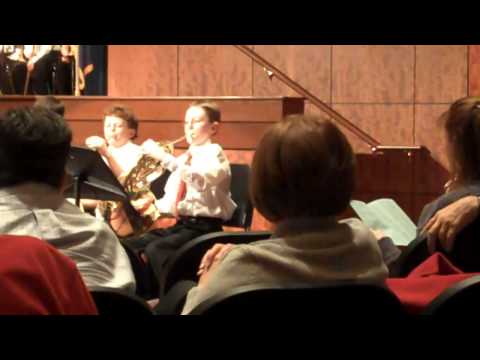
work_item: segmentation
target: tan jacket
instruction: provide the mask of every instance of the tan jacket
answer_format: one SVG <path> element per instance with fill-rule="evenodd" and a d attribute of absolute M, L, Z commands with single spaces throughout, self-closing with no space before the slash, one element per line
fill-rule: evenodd
<path fill-rule="evenodd" d="M 333 219 L 313 218 L 291 220 L 279 224 L 273 238 L 249 244 L 235 246 L 217 267 L 211 272 L 207 284 L 193 288 L 189 293 L 182 314 L 187 314 L 203 301 L 212 296 L 234 287 L 263 283 L 275 285 L 300 283 L 305 284 L 313 284 L 327 280 L 344 280 L 362 279 L 382 282 L 388 277 L 388 270 L 383 260 L 382 253 L 376 239 L 367 226 L 357 219 L 348 219 L 337 222 Z"/>

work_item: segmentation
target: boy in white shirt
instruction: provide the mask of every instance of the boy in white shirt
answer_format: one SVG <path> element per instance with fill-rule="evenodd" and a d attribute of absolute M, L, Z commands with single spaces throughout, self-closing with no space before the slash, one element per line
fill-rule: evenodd
<path fill-rule="evenodd" d="M 97 136 L 91 136 L 86 139 L 85 144 L 90 148 L 97 151 L 102 157 L 120 183 L 124 184 L 126 178 L 129 172 L 136 166 L 138 161 L 143 154 L 141 147 L 132 142 L 137 137 L 138 129 L 138 121 L 131 109 L 119 104 L 117 104 L 105 110 L 103 123 L 104 131 L 104 138 Z M 134 230 L 131 219 L 128 219 L 122 207 L 118 207 L 117 204 L 110 210 L 112 214 L 105 214 L 106 211 L 103 206 L 98 206 L 101 202 L 94 200 L 85 200 L 81 202 L 85 209 L 96 209 L 96 216 L 100 218 L 106 217 L 115 233 L 121 237 L 130 235 Z"/>
<path fill-rule="evenodd" d="M 231 218 L 236 207 L 231 197 L 230 190 L 231 174 L 230 165 L 220 145 L 211 142 L 211 137 L 217 132 L 221 116 L 220 110 L 216 104 L 208 101 L 198 101 L 190 105 L 186 112 L 184 127 L 186 139 L 190 146 L 186 152 L 177 158 L 167 153 L 152 140 L 145 141 L 142 146 L 145 153 L 161 161 L 163 166 L 172 172 L 165 188 L 165 195 L 154 203 L 160 212 L 173 215 L 178 218 L 176 224 L 172 227 L 152 231 L 135 240 L 133 245 L 144 252 L 149 264 L 157 279 L 161 279 L 162 271 L 170 255 L 187 242 L 201 235 L 212 232 L 222 231 L 222 222 Z"/>
<path fill-rule="evenodd" d="M 104 159 L 116 177 L 122 182 L 130 170 L 135 166 L 142 155 L 142 149 L 131 141 L 137 137 L 138 127 L 138 121 L 132 111 L 128 108 L 122 105 L 115 105 L 105 111 L 104 116 L 104 138 L 97 136 L 88 137 L 85 142 L 88 147 L 92 149 L 97 150 Z"/>

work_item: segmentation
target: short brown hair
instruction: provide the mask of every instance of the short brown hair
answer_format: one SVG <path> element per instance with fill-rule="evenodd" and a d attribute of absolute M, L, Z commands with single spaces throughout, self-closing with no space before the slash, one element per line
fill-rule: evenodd
<path fill-rule="evenodd" d="M 104 111 L 104 117 L 109 116 L 114 116 L 122 119 L 126 121 L 128 128 L 132 129 L 135 131 L 134 135 L 132 139 L 136 138 L 138 134 L 138 125 L 139 127 L 138 121 L 130 108 L 119 104 L 116 104 L 109 108 Z"/>
<path fill-rule="evenodd" d="M 450 162 L 454 167 L 453 171 L 459 183 L 467 183 L 476 180 L 480 180 L 480 97 L 466 97 L 455 101 L 445 113 L 440 118 L 443 124 L 451 150 L 449 157 Z"/>
<path fill-rule="evenodd" d="M 210 123 L 219 122 L 221 121 L 221 113 L 219 108 L 217 104 L 216 103 L 209 100 L 198 100 L 190 104 L 189 108 L 194 107 L 199 107 L 203 109 L 207 115 L 208 118 Z"/>
<path fill-rule="evenodd" d="M 347 207 L 351 198 L 355 181 L 355 160 L 352 148 L 344 134 L 329 120 L 313 116 L 297 115 L 292 115 L 279 122 L 267 131 L 258 145 L 254 156 L 252 168 L 251 195 L 253 203 L 260 213 L 270 221 L 277 222 L 290 217 L 309 216 L 313 217 L 338 215 Z"/>

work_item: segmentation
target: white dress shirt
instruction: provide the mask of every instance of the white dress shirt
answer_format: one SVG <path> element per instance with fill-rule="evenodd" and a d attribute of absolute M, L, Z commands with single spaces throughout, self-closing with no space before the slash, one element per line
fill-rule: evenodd
<path fill-rule="evenodd" d="M 231 175 L 230 165 L 220 145 L 208 141 L 200 146 L 191 145 L 188 151 L 177 158 L 167 153 L 162 161 L 164 166 L 172 172 L 166 184 L 164 197 L 156 201 L 156 205 L 160 212 L 182 216 L 203 217 L 219 218 L 223 220 L 229 220 L 237 206 L 232 199 L 230 191 Z M 186 194 L 176 209 L 176 200 L 181 178 L 186 184 Z M 190 165 L 186 165 L 189 156 L 188 152 L 191 156 Z"/>
<path fill-rule="evenodd" d="M 104 222 L 84 213 L 77 207 L 67 202 L 57 190 L 47 185 L 36 183 L 27 183 L 16 186 L 0 189 L 0 233 L 4 234 L 33 236 L 46 241 L 74 261 L 87 287 L 99 286 L 123 289 L 135 293 L 135 280 L 128 257 L 115 234 Z"/>
<path fill-rule="evenodd" d="M 120 147 L 109 146 L 108 151 L 118 164 L 122 170 L 122 172 L 119 177 L 119 181 L 123 183 L 123 181 L 130 171 L 137 165 L 138 161 L 143 154 L 141 147 L 135 144 L 130 141 Z M 108 166 L 108 162 L 106 158 L 103 159 Z"/>
<path fill-rule="evenodd" d="M 143 151 L 141 147 L 137 145 L 130 141 L 128 141 L 124 146 L 118 147 L 109 146 L 108 151 L 118 164 L 122 170 L 122 172 L 119 177 L 119 180 L 122 185 L 126 177 L 129 173 L 137 164 L 140 159 L 143 155 Z M 157 179 L 158 177 L 162 175 L 163 171 L 164 170 L 160 169 L 147 176 L 146 180 L 150 183 Z M 107 165 L 108 165 L 108 160 L 105 158 L 103 158 Z"/>

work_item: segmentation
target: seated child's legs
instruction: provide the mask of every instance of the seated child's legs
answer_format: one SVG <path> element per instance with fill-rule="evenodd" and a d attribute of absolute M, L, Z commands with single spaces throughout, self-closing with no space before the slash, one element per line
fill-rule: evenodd
<path fill-rule="evenodd" d="M 157 240 L 158 238 L 165 237 L 175 232 L 176 225 L 172 226 L 172 227 L 164 229 L 157 229 L 143 234 L 139 236 L 134 236 L 127 238 L 121 240 L 125 242 L 132 248 L 140 255 L 144 252 L 146 247 L 153 241 Z"/>
<path fill-rule="evenodd" d="M 211 232 L 222 231 L 221 221 L 213 219 L 180 219 L 174 227 L 167 229 L 164 233 L 152 232 L 144 235 L 144 240 L 147 244 L 145 250 L 145 254 L 148 260 L 148 264 L 154 273 L 157 280 L 160 284 L 160 288 L 166 266 L 170 257 L 180 248 L 192 239 Z"/>

